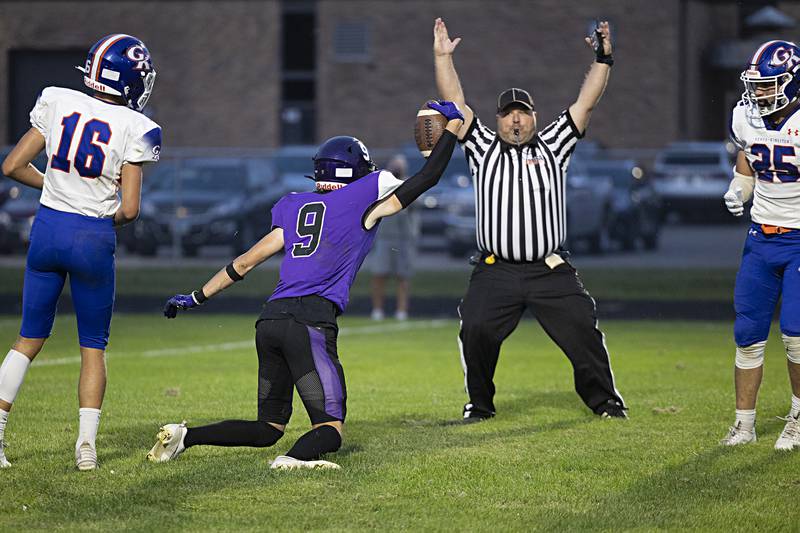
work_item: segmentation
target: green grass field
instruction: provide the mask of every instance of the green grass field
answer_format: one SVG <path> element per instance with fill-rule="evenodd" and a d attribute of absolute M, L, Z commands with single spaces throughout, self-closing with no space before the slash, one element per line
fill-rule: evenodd
<path fill-rule="evenodd" d="M 730 301 L 736 274 L 735 270 L 721 268 L 699 269 L 661 269 L 639 268 L 620 269 L 604 268 L 581 268 L 579 272 L 586 286 L 596 299 L 608 299 L 661 301 L 666 300 L 699 300 Z M 148 267 L 137 266 L 117 268 L 117 295 L 148 295 L 168 297 L 176 292 L 191 290 L 205 283 L 216 271 L 216 267 Z M 462 271 L 418 271 L 412 280 L 412 292 L 414 296 L 436 296 L 461 297 L 466 290 L 470 269 L 466 262 Z M 266 296 L 272 292 L 278 280 L 278 269 L 263 266 L 249 273 L 246 283 L 239 283 L 226 290 L 223 296 Z M 24 271 L 24 267 L 0 267 L 0 294 L 21 294 Z M 368 296 L 370 276 L 365 270 L 357 277 L 351 291 L 353 297 Z M 64 290 L 69 293 L 69 283 Z M 224 266 L 221 259 L 219 267 Z"/>
<path fill-rule="evenodd" d="M 77 359 L 73 316 L 59 317 L 55 334 L 31 371 L 14 407 L 6 435 L 12 468 L 0 471 L 0 531 L 46 530 L 399 530 L 428 531 L 631 530 L 798 531 L 796 505 L 800 482 L 800 454 L 776 453 L 772 448 L 791 398 L 779 337 L 771 338 L 759 411 L 759 442 L 742 449 L 723 449 L 717 445 L 731 421 L 733 396 L 731 323 L 613 322 L 603 323 L 619 388 L 631 408 L 629 421 L 603 420 L 591 415 L 573 392 L 569 362 L 533 322 L 525 320 L 504 346 L 496 379 L 498 416 L 491 421 L 467 426 L 447 424 L 459 416 L 464 397 L 454 321 L 373 324 L 359 319 L 343 319 L 339 350 L 348 380 L 348 420 L 344 448 L 331 459 L 343 465 L 341 471 L 273 472 L 267 461 L 287 450 L 309 423 L 299 402 L 285 438 L 270 450 L 193 448 L 174 462 L 154 466 L 144 460 L 160 424 L 187 419 L 192 426 L 225 418 L 255 418 L 256 356 L 252 346 L 253 319 L 200 312 L 171 321 L 140 315 L 115 315 L 108 364 L 110 382 L 98 442 L 101 470 L 84 474 L 73 470 L 73 449 L 77 428 Z M 0 338 L 9 345 L 18 329 L 18 317 L 0 317 Z"/>

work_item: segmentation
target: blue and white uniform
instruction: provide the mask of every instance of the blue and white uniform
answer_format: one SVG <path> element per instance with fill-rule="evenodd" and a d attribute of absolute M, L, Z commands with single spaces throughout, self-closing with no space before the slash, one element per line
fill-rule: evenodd
<path fill-rule="evenodd" d="M 736 344 L 742 347 L 766 340 L 773 314 L 779 298 L 783 294 L 780 323 L 782 334 L 793 337 L 800 336 L 800 111 L 796 110 L 779 124 L 773 123 L 768 116 L 762 117 L 752 111 L 743 102 L 733 109 L 731 124 L 731 138 L 746 157 L 756 176 L 751 215 L 753 224 L 748 231 L 740 269 L 737 276 L 734 296 L 736 313 L 734 332 Z M 792 230 L 785 233 L 765 234 L 762 225 L 775 226 Z"/>
<path fill-rule="evenodd" d="M 122 166 L 127 163 L 145 163 L 158 161 L 161 147 L 161 129 L 157 124 L 139 112 L 125 106 L 112 104 L 73 90 L 56 87 L 44 89 L 30 115 L 31 123 L 45 138 L 48 160 L 39 210 L 32 228 L 23 293 L 23 317 L 20 335 L 30 338 L 47 338 L 51 333 L 57 302 L 68 275 L 70 279 L 73 303 L 77 317 L 80 346 L 103 349 L 107 346 L 114 296 L 114 256 L 116 241 L 112 217 L 121 205 L 119 191 Z"/>

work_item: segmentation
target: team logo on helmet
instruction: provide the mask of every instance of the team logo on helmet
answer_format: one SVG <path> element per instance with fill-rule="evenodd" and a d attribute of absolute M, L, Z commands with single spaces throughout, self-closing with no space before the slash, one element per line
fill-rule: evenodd
<path fill-rule="evenodd" d="M 75 67 L 84 73 L 84 85 L 98 92 L 123 98 L 127 106 L 140 112 L 146 104 L 152 91 L 156 74 L 149 52 L 141 40 L 126 34 L 111 34 L 97 41 L 90 49 L 83 67 Z"/>
<path fill-rule="evenodd" d="M 742 98 L 752 116 L 767 116 L 786 107 L 797 100 L 800 90 L 800 48 L 795 44 L 788 41 L 774 40 L 761 44 L 740 76 L 745 88 Z"/>
<path fill-rule="evenodd" d="M 139 70 L 149 70 L 151 69 L 149 52 L 141 45 L 137 44 L 128 48 L 125 52 L 125 56 L 132 61 L 135 62 L 134 69 Z"/>
<path fill-rule="evenodd" d="M 773 53 L 770 63 L 772 66 L 777 67 L 782 65 L 788 62 L 794 55 L 792 50 L 782 47 L 778 47 Z"/>

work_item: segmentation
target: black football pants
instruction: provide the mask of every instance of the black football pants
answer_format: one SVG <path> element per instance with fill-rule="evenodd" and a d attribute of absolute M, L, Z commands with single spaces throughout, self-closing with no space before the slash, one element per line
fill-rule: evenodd
<path fill-rule="evenodd" d="M 461 326 L 459 337 L 466 387 L 473 415 L 493 414 L 495 389 L 493 378 L 498 360 L 501 344 L 516 327 L 526 308 L 530 309 L 545 331 L 567 356 L 573 366 L 576 391 L 588 407 L 593 410 L 610 399 L 624 403 L 616 390 L 603 335 L 597 327 L 595 303 L 584 288 L 576 271 L 570 264 L 565 262 L 552 269 L 542 261 L 530 263 L 508 263 L 497 260 L 492 266 L 482 261 L 474 268 L 467 292 L 459 307 Z"/>

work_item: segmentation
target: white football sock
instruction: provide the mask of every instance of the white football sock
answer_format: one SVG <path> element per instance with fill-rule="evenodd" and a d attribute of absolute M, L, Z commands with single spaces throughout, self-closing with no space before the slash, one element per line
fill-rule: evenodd
<path fill-rule="evenodd" d="M 0 409 L 0 441 L 4 441 L 4 433 L 8 418 L 9 412 L 4 410 Z"/>
<path fill-rule="evenodd" d="M 743 430 L 752 431 L 754 427 L 756 414 L 756 409 L 748 410 L 742 410 L 736 409 L 736 424 Z"/>
<path fill-rule="evenodd" d="M 0 399 L 12 405 L 20 388 L 31 362 L 30 358 L 12 348 L 8 353 L 0 366 Z"/>
<path fill-rule="evenodd" d="M 76 448 L 80 446 L 83 442 L 88 442 L 93 446 L 95 446 L 96 437 L 98 429 L 101 410 L 92 408 L 79 408 L 79 435 L 76 444 Z"/>
<path fill-rule="evenodd" d="M 792 394 L 792 400 L 790 414 L 794 419 L 800 417 L 800 398 Z"/>

